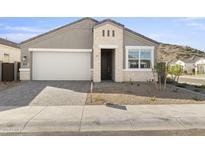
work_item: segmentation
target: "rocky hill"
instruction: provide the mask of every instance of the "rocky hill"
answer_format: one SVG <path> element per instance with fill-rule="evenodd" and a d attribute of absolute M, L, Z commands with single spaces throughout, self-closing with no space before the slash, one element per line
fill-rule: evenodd
<path fill-rule="evenodd" d="M 169 61 L 181 58 L 186 58 L 194 56 L 205 57 L 205 52 L 202 51 L 197 49 L 192 48 L 188 46 L 173 45 L 169 44 L 160 44 L 157 50 L 158 56 L 158 61 Z"/>

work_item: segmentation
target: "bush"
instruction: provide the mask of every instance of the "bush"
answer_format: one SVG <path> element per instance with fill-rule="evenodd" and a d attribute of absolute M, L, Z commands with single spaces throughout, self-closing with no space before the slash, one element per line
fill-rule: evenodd
<path fill-rule="evenodd" d="M 179 78 L 179 76 L 181 76 L 183 72 L 183 69 L 181 65 L 175 64 L 177 65 L 172 65 L 168 67 L 168 73 L 171 75 L 173 80 L 178 82 Z"/>
<path fill-rule="evenodd" d="M 195 92 L 201 92 L 203 90 L 199 89 L 194 89 Z"/>
<path fill-rule="evenodd" d="M 149 98 L 148 103 L 155 103 L 157 100 L 155 96 Z"/>
<path fill-rule="evenodd" d="M 187 86 L 187 84 L 185 83 L 177 83 L 176 85 L 177 87 L 186 88 Z"/>
<path fill-rule="evenodd" d="M 197 101 L 201 101 L 202 100 L 198 97 L 192 97 L 193 100 Z"/>
<path fill-rule="evenodd" d="M 176 81 L 172 80 L 171 78 L 167 78 L 167 83 L 170 84 L 176 84 Z"/>

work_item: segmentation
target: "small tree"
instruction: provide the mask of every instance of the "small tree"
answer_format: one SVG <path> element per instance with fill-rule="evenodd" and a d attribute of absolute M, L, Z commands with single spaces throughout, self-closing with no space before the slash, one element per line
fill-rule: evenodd
<path fill-rule="evenodd" d="M 177 65 L 170 65 L 168 68 L 168 73 L 171 75 L 172 79 L 173 80 L 177 82 L 179 81 L 179 77 L 182 75 L 183 71 L 183 69 L 181 65 L 175 64 Z"/>
<path fill-rule="evenodd" d="M 158 77 L 159 89 L 162 90 L 162 85 L 163 83 L 163 88 L 165 91 L 166 87 L 166 83 L 168 72 L 168 67 L 166 63 L 162 62 L 158 63 L 155 64 L 155 69 L 157 73 Z"/>

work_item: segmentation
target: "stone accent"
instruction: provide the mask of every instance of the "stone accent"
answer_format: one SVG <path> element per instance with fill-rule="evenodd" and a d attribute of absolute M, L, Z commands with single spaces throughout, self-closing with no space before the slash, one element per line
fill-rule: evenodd
<path fill-rule="evenodd" d="M 94 28 L 93 47 L 93 81 L 96 82 L 100 82 L 101 80 L 101 49 L 110 49 L 114 49 L 115 54 L 115 68 L 114 73 L 115 73 L 114 77 L 114 81 L 117 82 L 122 82 L 123 80 L 123 71 L 122 73 L 123 67 L 123 27 L 120 27 L 113 24 L 109 22 L 107 22 L 102 25 L 98 26 L 99 27 Z M 112 33 L 113 29 L 115 31 L 115 35 L 113 38 Z M 105 36 L 102 36 L 102 31 L 104 30 L 105 32 Z M 110 36 L 107 36 L 107 32 L 109 29 Z M 100 46 L 104 46 L 106 48 L 101 48 Z M 112 46 L 116 46 L 113 48 L 112 47 Z"/>
<path fill-rule="evenodd" d="M 30 80 L 30 68 L 21 68 L 19 69 L 20 71 L 20 80 Z"/>

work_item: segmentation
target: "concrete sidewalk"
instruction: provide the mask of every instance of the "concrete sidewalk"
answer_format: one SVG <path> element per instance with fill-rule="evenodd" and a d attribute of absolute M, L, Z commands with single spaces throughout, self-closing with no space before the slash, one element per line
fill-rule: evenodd
<path fill-rule="evenodd" d="M 185 76 L 181 76 L 179 77 L 179 81 L 180 83 L 184 83 L 196 85 L 204 85 L 205 83 L 205 75 L 200 75 L 196 76 L 192 75 L 193 76 L 189 75 L 190 76 L 187 75 Z"/>
<path fill-rule="evenodd" d="M 103 105 L 83 106 L 36 106 L 14 107 L 0 107 L 0 134 L 4 134 L 15 133 L 19 134 L 28 133 L 41 133 L 41 135 L 48 133 L 62 133 L 69 132 L 67 133 L 100 132 L 104 132 L 108 131 L 112 132 L 129 131 L 163 131 L 178 130 L 201 129 L 199 130 L 205 129 L 205 104 L 188 104 L 184 105 L 128 105 L 121 108 L 120 106 L 113 107 L 113 106 L 108 107 Z"/>

